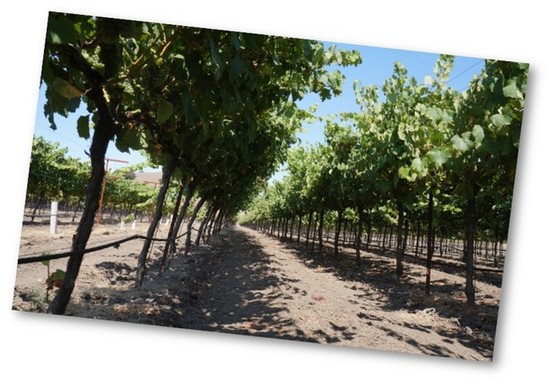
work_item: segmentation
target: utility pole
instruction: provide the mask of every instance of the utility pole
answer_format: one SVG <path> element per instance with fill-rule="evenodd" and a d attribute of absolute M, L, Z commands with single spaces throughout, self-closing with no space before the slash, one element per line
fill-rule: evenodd
<path fill-rule="evenodd" d="M 104 192 L 107 177 L 108 173 L 109 161 L 123 163 L 128 163 L 128 161 L 109 158 L 105 158 L 105 174 L 103 179 L 100 198 L 99 202 L 99 206 L 97 214 L 97 225 L 101 225 L 102 207 Z"/>

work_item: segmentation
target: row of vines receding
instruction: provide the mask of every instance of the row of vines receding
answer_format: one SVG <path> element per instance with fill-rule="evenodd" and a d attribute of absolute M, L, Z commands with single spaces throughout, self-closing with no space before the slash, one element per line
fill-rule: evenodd
<path fill-rule="evenodd" d="M 394 253 L 396 277 L 403 277 L 405 256 L 422 256 L 426 267 L 425 293 L 430 294 L 431 270 L 434 256 L 456 257 L 465 274 L 465 291 L 468 307 L 475 304 L 474 272 L 485 265 L 501 271 L 505 253 L 526 88 L 528 64 L 487 60 L 480 74 L 474 77 L 466 91 L 458 92 L 447 85 L 454 62 L 453 56 L 441 56 L 434 67 L 434 78 L 428 77 L 419 84 L 400 63 L 395 64 L 393 74 L 381 87 L 355 85 L 356 100 L 361 111 L 343 113 L 325 118 L 325 142 L 320 144 L 293 148 L 289 154 L 286 176 L 263 190 L 240 219 L 272 234 L 301 241 L 321 254 L 328 241 L 336 256 L 341 245 L 354 246 L 357 264 L 361 265 L 361 250 L 369 250 L 369 244 Z"/>
<path fill-rule="evenodd" d="M 266 183 L 279 164 L 286 160 L 287 150 L 296 140 L 295 133 L 311 112 L 299 108 L 296 103 L 308 93 L 317 93 L 323 101 L 342 92 L 343 76 L 338 70 L 329 70 L 330 65 L 357 65 L 362 60 L 358 52 L 326 48 L 321 42 L 315 41 L 69 14 L 51 13 L 49 17 L 41 79 L 46 95 L 44 111 L 53 129 L 57 129 L 56 115 L 66 116 L 78 112 L 77 132 L 82 138 L 91 139 L 88 166 L 74 162 L 60 163 L 48 169 L 32 168 L 39 161 L 33 159 L 29 180 L 29 196 L 35 205 L 50 197 L 82 205 L 78 226 L 71 249 L 80 253 L 86 247 L 101 200 L 102 187 L 106 174 L 104 163 L 107 147 L 113 142 L 120 151 L 140 150 L 152 164 L 163 168 L 159 188 L 152 192 L 142 187 L 134 197 L 119 189 L 126 183 L 120 180 L 105 201 L 122 209 L 147 212 L 150 222 L 146 237 L 152 238 L 163 215 L 172 216 L 161 265 L 176 251 L 176 237 L 187 216 L 188 232 L 199 215 L 202 219 L 198 235 L 222 224 L 239 211 Z M 63 314 L 70 300 L 84 255 L 74 255 L 69 258 L 63 282 L 49 308 L 50 313 Z M 141 285 L 147 270 L 146 266 L 151 240 L 146 239 L 138 259 L 136 286 Z M 72 166 L 80 169 L 74 180 L 75 193 L 69 189 L 69 179 L 60 172 Z M 188 233 L 185 242 L 185 253 L 190 249 L 192 236 Z M 115 195 L 118 188 L 121 192 L 119 200 Z M 36 146 L 44 143 L 35 139 Z"/>

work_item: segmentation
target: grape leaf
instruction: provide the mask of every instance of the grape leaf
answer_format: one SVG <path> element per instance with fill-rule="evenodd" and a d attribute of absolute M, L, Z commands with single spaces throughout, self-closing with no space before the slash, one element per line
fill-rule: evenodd
<path fill-rule="evenodd" d="M 52 85 L 53 89 L 62 96 L 68 99 L 70 99 L 80 97 L 81 93 L 80 91 L 68 82 L 58 77 L 56 77 L 53 82 Z"/>
<path fill-rule="evenodd" d="M 85 139 L 89 139 L 90 135 L 89 126 L 89 115 L 83 115 L 78 118 L 77 123 L 77 131 L 79 136 Z"/>
<path fill-rule="evenodd" d="M 431 161 L 436 164 L 437 167 L 441 167 L 451 156 L 451 153 L 446 149 L 433 149 L 427 154 Z"/>
<path fill-rule="evenodd" d="M 509 116 L 502 114 L 494 114 L 491 118 L 492 123 L 499 129 L 503 127 L 504 126 L 511 124 L 511 119 Z"/>
<path fill-rule="evenodd" d="M 76 42 L 77 35 L 75 30 L 74 23 L 69 19 L 65 17 L 52 17 L 49 22 L 48 29 L 47 37 L 49 41 L 54 44 L 68 44 Z"/>
<path fill-rule="evenodd" d="M 483 128 L 479 125 L 475 125 L 473 128 L 472 133 L 476 142 L 480 144 L 483 140 L 485 135 L 484 132 Z"/>
<path fill-rule="evenodd" d="M 457 135 L 456 135 L 451 138 L 451 142 L 453 146 L 454 149 L 461 152 L 464 152 L 468 150 L 468 146 L 464 140 L 460 137 Z"/>
<path fill-rule="evenodd" d="M 161 124 L 165 122 L 172 116 L 174 109 L 172 103 L 168 101 L 163 98 L 160 98 L 158 103 L 157 110 L 157 123 Z"/>
<path fill-rule="evenodd" d="M 509 80 L 508 80 L 505 87 L 503 87 L 503 93 L 505 97 L 512 98 L 522 98 L 521 93 L 517 87 L 515 79 L 511 79 Z"/>

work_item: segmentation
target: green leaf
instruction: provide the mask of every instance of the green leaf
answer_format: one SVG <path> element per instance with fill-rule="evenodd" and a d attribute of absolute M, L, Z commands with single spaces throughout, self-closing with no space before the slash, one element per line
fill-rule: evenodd
<path fill-rule="evenodd" d="M 231 73 L 236 77 L 238 76 L 246 70 L 246 67 L 242 59 L 235 57 L 237 58 L 233 58 L 230 62 Z"/>
<path fill-rule="evenodd" d="M 338 163 L 336 167 L 339 168 L 337 169 L 343 172 L 347 171 L 349 167 L 348 166 L 347 164 L 343 163 Z"/>
<path fill-rule="evenodd" d="M 505 97 L 510 98 L 522 98 L 522 94 L 521 93 L 517 87 L 515 79 L 511 79 L 507 81 L 506 85 L 503 89 L 503 93 Z"/>
<path fill-rule="evenodd" d="M 316 64 L 320 63 L 323 58 L 323 54 L 325 53 L 323 46 L 322 45 L 318 47 L 317 48 L 313 54 L 312 61 Z"/>
<path fill-rule="evenodd" d="M 218 52 L 216 45 L 213 39 L 210 36 L 209 40 L 210 50 L 212 58 L 214 62 L 218 68 L 222 68 L 223 66 L 223 64 Z"/>
<path fill-rule="evenodd" d="M 115 145 L 117 149 L 121 152 L 129 152 L 129 148 L 126 139 L 123 137 L 117 137 L 115 141 Z"/>
<path fill-rule="evenodd" d="M 472 133 L 471 131 L 467 131 L 463 133 L 462 132 L 461 136 L 465 143 L 468 145 L 468 144 L 470 141 Z"/>
<path fill-rule="evenodd" d="M 240 42 L 238 36 L 238 34 L 234 32 L 232 32 L 231 35 L 232 42 L 234 47 L 236 50 L 240 50 L 241 47 Z"/>
<path fill-rule="evenodd" d="M 52 68 L 49 62 L 45 59 L 44 59 L 42 67 L 42 75 L 41 73 L 42 78 L 46 84 L 49 84 L 53 82 L 55 78 Z"/>
<path fill-rule="evenodd" d="M 80 97 L 81 93 L 80 91 L 68 82 L 58 77 L 53 80 L 52 86 L 55 91 L 59 94 L 65 98 L 69 99 L 76 98 Z"/>
<path fill-rule="evenodd" d="M 433 149 L 427 154 L 430 160 L 438 167 L 440 167 L 451 157 L 451 153 L 446 149 Z"/>
<path fill-rule="evenodd" d="M 342 91 L 342 79 L 341 74 L 337 71 L 335 72 L 330 74 L 327 79 L 328 79 L 328 83 L 333 92 L 337 93 L 341 93 Z"/>
<path fill-rule="evenodd" d="M 58 280 L 60 281 L 64 280 L 65 276 L 65 272 L 63 270 L 57 269 L 54 273 L 50 275 L 50 279 L 54 281 Z"/>
<path fill-rule="evenodd" d="M 464 140 L 460 137 L 457 135 L 456 135 L 451 138 L 451 142 L 454 149 L 461 152 L 464 152 L 468 150 L 468 146 Z"/>
<path fill-rule="evenodd" d="M 85 139 L 89 139 L 90 135 L 89 126 L 89 115 L 83 115 L 78 118 L 77 123 L 77 131 L 79 136 Z"/>
<path fill-rule="evenodd" d="M 124 139 L 125 140 L 125 144 L 130 148 L 134 150 L 138 150 L 143 148 L 142 142 L 142 138 L 141 133 L 140 134 L 138 129 L 133 129 L 124 134 L 123 140 Z"/>
<path fill-rule="evenodd" d="M 378 188 L 382 193 L 390 191 L 392 187 L 392 182 L 388 180 L 380 180 L 376 185 Z"/>
<path fill-rule="evenodd" d="M 272 59 L 274 64 L 278 66 L 282 65 L 281 64 L 280 60 L 275 50 L 272 55 Z"/>
<path fill-rule="evenodd" d="M 399 168 L 398 172 L 398 176 L 401 178 L 406 180 L 410 182 L 414 182 L 418 177 L 418 174 L 415 172 L 411 172 L 410 170 L 411 168 L 407 166 L 404 166 Z"/>
<path fill-rule="evenodd" d="M 510 117 L 506 115 L 502 114 L 494 114 L 491 118 L 492 123 L 499 129 L 503 127 L 504 126 L 511 124 L 512 121 Z"/>
<path fill-rule="evenodd" d="M 402 128 L 399 128 L 397 131 L 398 137 L 400 140 L 405 141 L 406 141 L 407 134 L 406 133 Z"/>
<path fill-rule="evenodd" d="M 427 109 L 426 105 L 422 104 L 423 103 L 418 103 L 415 107 L 416 110 L 422 114 L 425 114 Z"/>
<path fill-rule="evenodd" d="M 442 110 L 438 108 L 432 107 L 430 107 L 427 111 L 425 115 L 433 121 L 436 122 L 442 118 Z"/>
<path fill-rule="evenodd" d="M 475 125 L 472 130 L 472 134 L 474 138 L 477 143 L 481 143 L 483 140 L 485 135 L 484 132 L 483 128 L 479 125 Z"/>
<path fill-rule="evenodd" d="M 441 122 L 446 123 L 444 124 L 449 124 L 453 122 L 453 115 L 448 112 L 449 111 L 444 110 L 442 114 Z"/>
<path fill-rule="evenodd" d="M 158 103 L 157 112 L 157 123 L 161 124 L 165 122 L 172 116 L 174 109 L 172 103 L 168 101 L 163 98 L 160 98 Z"/>
<path fill-rule="evenodd" d="M 57 17 L 50 17 L 49 21 L 48 26 L 47 38 L 50 43 L 57 44 L 70 44 L 76 42 L 77 34 L 75 30 L 74 24 L 69 18 L 62 16 Z"/>
<path fill-rule="evenodd" d="M 403 166 L 399 168 L 398 173 L 399 177 L 405 179 L 407 179 L 409 175 L 410 171 L 410 168 L 407 166 Z"/>
<path fill-rule="evenodd" d="M 421 159 L 417 157 L 416 159 L 415 157 L 411 163 L 411 169 L 419 173 L 421 173 L 425 170 L 424 165 L 424 164 Z"/>

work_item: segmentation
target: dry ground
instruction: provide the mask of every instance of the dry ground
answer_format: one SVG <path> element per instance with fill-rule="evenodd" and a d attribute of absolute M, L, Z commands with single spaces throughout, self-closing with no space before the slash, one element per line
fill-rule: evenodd
<path fill-rule="evenodd" d="M 397 282 L 394 273 L 395 260 L 390 256 L 362 252 L 363 264 L 359 270 L 354 264 L 351 247 L 336 257 L 328 252 L 322 256 L 305 250 L 303 244 L 284 241 L 241 226 L 236 226 L 224 231 L 186 257 L 180 255 L 173 258 L 167 271 L 159 277 L 157 262 L 161 252 L 161 244 L 156 244 L 152 251 L 146 280 L 140 290 L 134 286 L 136 264 L 142 241 L 136 240 L 114 248 L 86 255 L 67 314 L 74 316 L 297 340 L 374 349 L 486 361 L 491 360 L 501 288 L 481 281 L 476 282 L 477 309 L 470 311 L 465 310 L 463 275 L 432 270 L 433 292 L 429 298 L 423 295 L 424 267 L 406 262 L 404 277 Z M 44 312 L 45 306 L 45 281 L 48 271 L 43 264 L 18 265 L 13 307 L 17 310 Z M 52 237 L 45 226 L 24 226 L 22 234 L 20 256 L 69 246 L 75 228 L 68 225 L 60 228 L 59 234 Z M 137 231 L 112 226 L 95 229 L 89 245 L 143 232 L 146 226 L 138 226 Z M 65 261 L 51 261 L 51 270 L 64 269 Z M 166 227 L 162 226 L 158 236 L 165 234 Z"/>

